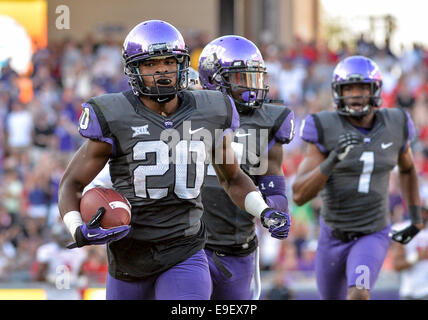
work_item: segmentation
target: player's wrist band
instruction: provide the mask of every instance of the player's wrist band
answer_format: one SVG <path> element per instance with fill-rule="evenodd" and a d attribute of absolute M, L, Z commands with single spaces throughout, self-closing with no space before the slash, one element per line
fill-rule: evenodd
<path fill-rule="evenodd" d="M 326 176 L 330 176 L 334 168 L 337 163 L 338 159 L 337 158 L 337 152 L 334 150 L 332 150 L 329 154 L 329 155 L 320 165 L 320 170 L 322 174 Z"/>
<path fill-rule="evenodd" d="M 422 223 L 421 208 L 420 206 L 414 205 L 409 205 L 408 209 L 411 222 L 413 225 Z"/>
<path fill-rule="evenodd" d="M 253 192 L 248 193 L 245 198 L 245 211 L 246 211 L 252 215 L 260 219 L 261 215 L 261 214 L 268 206 L 264 200 L 260 192 L 256 191 L 251 191 Z"/>
<path fill-rule="evenodd" d="M 267 196 L 272 195 L 281 195 L 286 193 L 286 186 L 285 177 L 283 176 L 277 176 L 273 175 L 271 176 L 260 176 L 258 180 L 258 186 L 263 195 Z"/>
<path fill-rule="evenodd" d="M 259 189 L 266 200 L 267 205 L 272 208 L 283 211 L 288 211 L 288 200 L 286 196 L 286 181 L 284 176 L 261 176 L 258 181 L 258 185 Z"/>
<path fill-rule="evenodd" d="M 63 217 L 63 219 L 64 223 L 74 239 L 75 235 L 75 232 L 78 227 L 84 224 L 82 219 L 81 216 L 80 212 L 76 211 L 68 211 Z"/>

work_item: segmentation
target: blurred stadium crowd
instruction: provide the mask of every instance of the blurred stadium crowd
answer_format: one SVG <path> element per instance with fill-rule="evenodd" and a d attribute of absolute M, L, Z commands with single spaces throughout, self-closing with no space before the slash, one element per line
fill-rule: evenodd
<path fill-rule="evenodd" d="M 18 75 L 6 64 L 1 68 L 0 79 L 0 282 L 27 281 L 46 281 L 54 283 L 55 266 L 66 265 L 76 277 L 79 272 L 84 276 L 80 286 L 105 283 L 107 264 L 104 247 L 100 246 L 87 247 L 72 254 L 64 248 L 64 242 L 72 240 L 58 218 L 57 194 L 60 178 L 72 155 L 83 142 L 77 130 L 82 102 L 93 96 L 125 90 L 129 87 L 123 73 L 120 41 L 115 42 L 112 36 L 100 42 L 88 37 L 79 43 L 71 39 L 58 43 L 51 43 L 48 47 L 34 52 L 31 71 L 26 75 Z M 412 144 L 415 160 L 419 174 L 422 197 L 428 198 L 428 49 L 415 44 L 413 48 L 394 55 L 388 47 L 380 48 L 362 36 L 354 43 L 333 51 L 327 44 L 316 45 L 296 38 L 292 46 L 280 47 L 273 43 L 259 44 L 267 67 L 270 98 L 283 100 L 296 114 L 296 136 L 292 143 L 285 147 L 286 155 L 283 166 L 287 179 L 293 223 L 289 238 L 285 241 L 277 241 L 259 228 L 261 270 L 274 272 L 273 282 L 280 287 L 297 280 L 288 275 L 297 270 L 302 278 L 313 276 L 320 203 L 319 197 L 299 208 L 292 203 L 291 186 L 298 165 L 304 152 L 303 143 L 298 134 L 301 122 L 307 114 L 333 108 L 331 93 L 331 75 L 337 62 L 349 55 L 360 54 L 370 57 L 380 65 L 383 76 L 383 108 L 405 108 L 411 115 L 416 127 L 416 136 Z M 397 175 L 392 174 L 390 190 L 390 209 L 392 221 L 396 222 L 407 218 L 406 206 L 399 191 Z M 196 69 L 201 48 L 210 40 L 200 34 L 183 34 L 192 54 L 191 66 Z M 382 269 L 393 270 L 388 256 Z"/>

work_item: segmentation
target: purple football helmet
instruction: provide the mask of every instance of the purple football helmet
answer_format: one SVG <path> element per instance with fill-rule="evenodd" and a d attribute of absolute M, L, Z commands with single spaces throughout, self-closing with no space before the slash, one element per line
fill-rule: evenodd
<path fill-rule="evenodd" d="M 186 88 L 188 83 L 188 70 L 190 57 L 183 38 L 180 32 L 175 27 L 168 23 L 160 20 L 149 20 L 141 23 L 134 27 L 129 33 L 124 41 L 123 50 L 124 67 L 125 73 L 128 77 L 130 85 L 136 95 L 144 95 L 149 96 L 154 100 L 160 102 L 166 102 L 170 100 L 180 91 Z M 141 61 L 160 57 L 161 58 L 172 57 L 176 58 L 178 66 L 177 71 L 163 73 L 176 73 L 177 79 L 175 86 L 157 86 L 162 82 L 156 82 L 154 77 L 160 74 L 141 74 L 138 67 Z M 145 85 L 142 76 L 152 76 L 156 87 L 150 87 Z"/>
<path fill-rule="evenodd" d="M 206 45 L 200 55 L 198 69 L 202 87 L 211 90 L 220 90 L 233 98 L 237 107 L 238 111 L 242 112 L 261 107 L 270 88 L 264 84 L 264 76 L 266 70 L 263 58 L 259 50 L 255 44 L 243 37 L 234 35 L 220 37 L 212 41 Z"/>
<path fill-rule="evenodd" d="M 382 83 L 382 79 L 380 70 L 376 63 L 367 57 L 361 56 L 350 56 L 338 63 L 333 73 L 332 86 L 332 92 L 335 104 L 337 105 L 337 112 L 342 115 L 357 117 L 362 117 L 369 113 L 372 107 L 380 107 L 382 103 L 381 95 Z M 345 99 L 342 94 L 343 85 L 363 83 L 370 84 L 370 93 L 368 105 L 364 106 L 361 111 L 355 111 L 345 103 Z"/>

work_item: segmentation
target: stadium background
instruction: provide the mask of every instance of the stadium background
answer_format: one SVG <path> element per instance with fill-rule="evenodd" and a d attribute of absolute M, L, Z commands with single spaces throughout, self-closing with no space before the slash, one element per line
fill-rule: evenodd
<path fill-rule="evenodd" d="M 180 1 L 130 0 L 124 1 L 66 0 L 1 0 L 0 6 L 0 299 L 98 299 L 103 297 L 103 287 L 107 270 L 104 248 L 100 246 L 85 248 L 70 257 L 70 253 L 54 244 L 69 239 L 63 239 L 67 232 L 61 229 L 58 221 L 57 200 L 58 183 L 70 158 L 83 141 L 76 130 L 81 103 L 92 96 L 127 89 L 127 83 L 122 71 L 121 46 L 126 33 L 139 22 L 150 19 L 162 19 L 175 25 L 182 33 L 191 51 L 192 66 L 196 68 L 199 54 L 204 45 L 213 38 L 226 34 L 240 34 L 254 41 L 262 51 L 269 72 L 270 98 L 284 100 L 295 112 L 297 134 L 302 120 L 309 113 L 332 108 L 330 81 L 333 68 L 340 59 L 352 54 L 361 54 L 374 58 L 383 72 L 383 107 L 405 108 L 411 114 L 416 126 L 416 135 L 412 145 L 420 179 L 421 195 L 428 198 L 428 48 L 418 42 L 401 48 L 395 35 L 398 28 L 397 17 L 384 14 L 360 17 L 358 30 L 353 30 L 346 16 L 334 19 L 328 15 L 321 0 L 228 0 Z M 321 199 L 317 198 L 302 207 L 290 203 L 294 223 L 287 241 L 275 241 L 259 227 L 261 257 L 262 299 L 318 299 L 313 270 Z M 389 254 L 372 295 L 374 299 L 398 299 L 399 275 L 393 270 Z M 302 142 L 297 135 L 293 142 L 285 148 L 284 171 L 290 188 L 297 167 L 302 158 Z M 391 175 L 390 198 L 391 221 L 399 221 L 407 217 L 406 207 L 398 187 L 396 172 Z M 57 262 L 49 275 L 44 273 L 44 262 Z M 82 275 L 74 277 L 78 269 Z"/>

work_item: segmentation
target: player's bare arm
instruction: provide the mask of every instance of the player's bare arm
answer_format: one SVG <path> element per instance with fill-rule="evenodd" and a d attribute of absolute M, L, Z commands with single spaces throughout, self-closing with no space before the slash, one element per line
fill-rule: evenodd
<path fill-rule="evenodd" d="M 281 143 L 275 143 L 269 151 L 268 154 L 268 166 L 266 174 L 263 176 L 270 176 L 274 175 L 279 176 L 284 176 L 283 169 L 282 171 L 283 155 L 283 147 Z"/>
<path fill-rule="evenodd" d="M 246 211 L 245 202 L 246 194 L 258 190 L 252 181 L 240 168 L 234 152 L 230 144 L 230 138 L 226 137 L 223 141 L 223 164 L 215 164 L 213 165 L 220 183 L 237 206 Z M 266 175 L 278 175 L 283 176 L 281 165 L 282 163 L 282 145 L 278 143 L 269 151 L 268 169 Z M 227 164 L 226 159 L 233 159 L 233 163 Z M 263 210 L 269 206 L 265 203 Z"/>
<path fill-rule="evenodd" d="M 221 164 L 212 164 L 215 170 L 219 181 L 233 202 L 243 210 L 260 219 L 264 227 L 268 228 L 272 236 L 279 239 L 283 239 L 287 237 L 291 223 L 288 213 L 275 210 L 268 206 L 252 181 L 240 168 L 236 157 L 231 145 L 231 139 L 229 134 L 224 139 L 220 147 L 223 155 L 223 160 Z M 230 163 L 226 162 L 229 158 L 234 160 Z M 216 149 L 214 153 L 214 158 L 216 153 L 221 150 Z"/>
<path fill-rule="evenodd" d="M 320 165 L 326 158 L 324 154 L 320 152 L 318 148 L 313 144 L 308 143 L 306 149 L 304 158 L 298 169 L 295 180 L 292 187 L 293 193 L 293 201 L 298 205 L 302 205 L 315 197 L 324 187 L 328 177 L 321 172 Z"/>
<path fill-rule="evenodd" d="M 59 197 L 58 205 L 62 219 L 76 242 L 68 246 L 70 248 L 80 247 L 93 244 L 104 244 L 109 241 L 117 240 L 127 235 L 130 228 L 129 226 L 122 226 L 109 229 L 103 229 L 100 225 L 100 221 L 105 211 L 105 208 L 100 208 L 94 215 L 93 219 L 85 225 L 80 214 L 80 202 L 81 194 L 85 186 L 89 184 L 103 168 L 109 159 L 112 149 L 111 145 L 107 143 L 88 140 L 82 146 L 76 153 L 67 168 L 61 180 L 58 193 Z"/>
<path fill-rule="evenodd" d="M 283 159 L 283 144 L 276 142 L 269 151 L 268 156 L 268 166 L 265 174 L 258 177 L 258 188 L 266 200 L 267 204 L 271 207 L 285 212 L 289 212 L 286 186 L 286 181 L 282 167 Z"/>
<path fill-rule="evenodd" d="M 219 181 L 234 203 L 243 210 L 245 210 L 245 196 L 249 193 L 257 190 L 251 179 L 240 169 L 238 161 L 230 143 L 231 139 L 229 134 L 223 139 L 222 150 L 218 150 L 215 152 L 222 152 L 223 156 L 222 163 L 220 164 L 212 163 Z M 232 163 L 228 163 L 230 159 L 234 159 Z M 262 211 L 269 206 L 265 205 Z"/>
<path fill-rule="evenodd" d="M 400 154 L 398 160 L 399 174 L 399 178 L 401 189 L 409 209 L 411 215 L 419 215 L 416 217 L 412 217 L 412 223 L 421 230 L 423 227 L 420 209 L 421 202 L 419 193 L 419 189 L 418 176 L 415 166 L 412 152 L 410 146 L 408 146 L 405 151 Z M 415 213 L 411 212 L 415 209 L 420 211 Z"/>
<path fill-rule="evenodd" d="M 84 187 L 90 183 L 93 179 L 103 168 L 107 162 L 111 153 L 112 149 L 111 145 L 104 142 L 100 142 L 88 139 L 76 153 L 68 166 L 61 180 L 59 188 L 59 208 L 61 216 L 70 211 L 79 211 L 80 197 Z"/>

